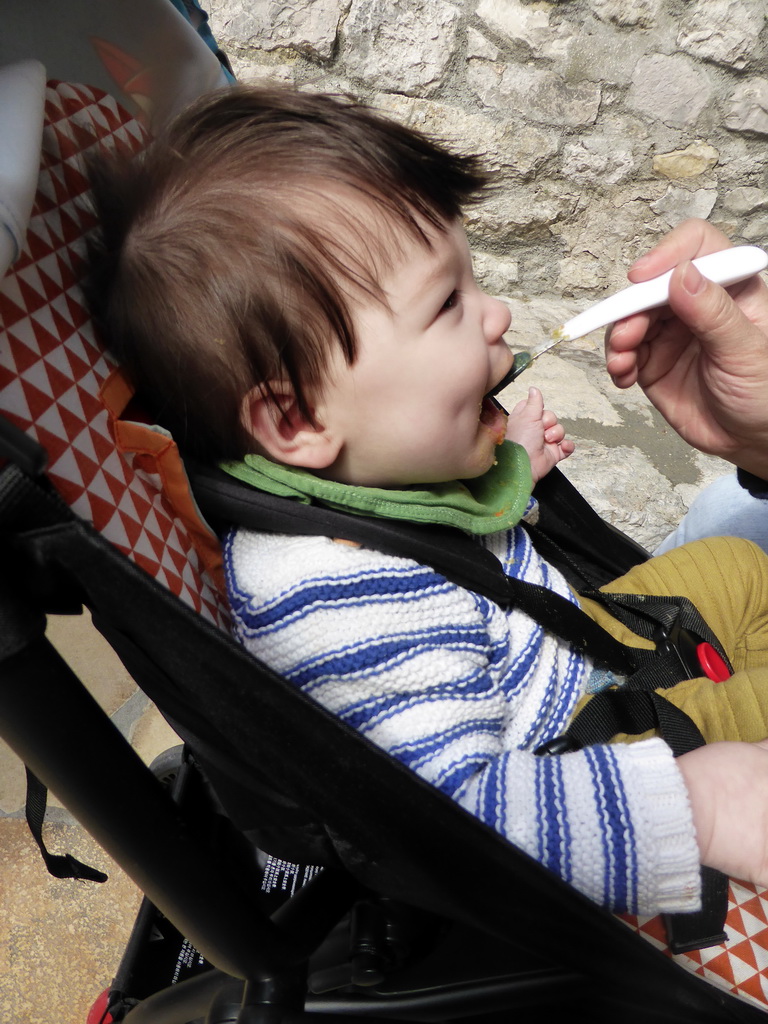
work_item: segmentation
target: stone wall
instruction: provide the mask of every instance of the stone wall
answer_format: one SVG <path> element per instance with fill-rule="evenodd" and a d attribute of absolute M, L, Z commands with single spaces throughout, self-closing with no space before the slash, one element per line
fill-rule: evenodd
<path fill-rule="evenodd" d="M 270 78 L 305 88 L 348 91 L 464 150 L 481 152 L 500 175 L 502 187 L 497 196 L 471 212 L 468 227 L 480 277 L 488 289 L 509 299 L 515 315 L 509 341 L 524 346 L 610 289 L 624 285 L 626 266 L 671 226 L 689 216 L 706 217 L 740 241 L 768 242 L 768 146 L 768 75 L 764 3 L 759 0 L 569 0 L 551 3 L 498 0 L 206 0 L 213 30 L 242 81 Z"/>

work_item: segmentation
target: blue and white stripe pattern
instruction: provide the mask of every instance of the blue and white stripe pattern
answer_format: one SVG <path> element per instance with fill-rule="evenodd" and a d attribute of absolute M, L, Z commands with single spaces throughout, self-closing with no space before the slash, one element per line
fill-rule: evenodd
<path fill-rule="evenodd" d="M 236 635 L 247 648 L 319 702 L 587 895 L 612 909 L 645 913 L 694 909 L 698 904 L 699 873 L 696 843 L 684 786 L 666 744 L 656 739 L 630 745 L 602 746 L 555 758 L 536 758 L 531 751 L 564 730 L 585 687 L 591 664 L 519 610 L 504 611 L 486 599 L 453 584 L 425 565 L 324 538 L 271 535 L 239 530 L 225 540 L 225 564 Z M 574 600 L 561 574 L 538 556 L 524 530 L 519 528 L 488 537 L 485 542 L 511 575 L 549 588 Z"/>

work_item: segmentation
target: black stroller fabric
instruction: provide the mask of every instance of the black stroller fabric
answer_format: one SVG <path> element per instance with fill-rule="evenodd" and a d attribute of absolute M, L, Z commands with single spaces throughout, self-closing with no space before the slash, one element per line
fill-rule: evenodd
<path fill-rule="evenodd" d="M 588 978 L 597 1007 L 606 999 L 643 1006 L 641 1019 L 698 1020 L 751 1019 L 755 1012 L 682 973 L 671 961 L 638 939 L 622 923 L 581 896 L 323 710 L 253 659 L 214 627 L 207 624 L 75 518 L 57 525 L 57 501 L 25 483 L 19 489 L 15 467 L 8 467 L 0 479 L 8 496 L 3 519 L 3 535 L 13 538 L 10 555 L 28 582 L 56 580 L 64 593 L 81 597 L 126 665 L 206 765 L 247 792 L 268 782 L 294 815 L 298 808 L 322 828 L 334 857 L 360 881 L 377 892 L 464 923 Z M 31 764 L 47 782 L 45 764 Z M 35 566 L 45 566 L 44 573 L 28 571 Z"/>
<path fill-rule="evenodd" d="M 0 471 L 0 542 L 5 568 L 0 596 L 0 720 L 4 736 L 39 778 L 48 785 L 216 968 L 253 986 L 291 975 L 291 1014 L 303 1003 L 301 962 L 321 937 L 322 926 L 348 907 L 348 889 L 365 886 L 373 893 L 473 929 L 508 954 L 511 973 L 534 957 L 545 972 L 523 1001 L 519 987 L 497 1011 L 534 1013 L 556 1003 L 562 1012 L 587 1012 L 592 1020 L 748 1021 L 764 1014 L 691 976 L 606 911 L 594 905 L 248 655 L 218 627 L 227 621 L 222 602 L 191 546 L 180 546 L 171 517 L 122 477 L 128 456 L 116 447 L 137 425 L 121 421 L 108 399 L 122 385 L 96 348 L 77 298 L 82 234 L 89 225 L 87 184 L 77 170 L 67 124 L 89 145 L 97 135 L 76 120 L 83 109 L 119 137 L 125 120 L 116 106 L 79 87 L 60 89 L 49 103 L 52 144 L 44 152 L 47 187 L 38 195 L 38 216 L 12 282 L 4 281 L 4 344 L 13 339 L 13 356 L 3 350 L 1 410 L 49 451 L 49 477 L 41 475 L 46 456 L 12 430 L 2 443 L 5 463 Z M 210 778 L 234 825 L 255 834 L 269 853 L 327 864 L 319 878 L 341 878 L 337 910 L 312 914 L 308 932 L 267 919 L 250 889 L 250 870 L 221 855 L 194 817 L 177 808 L 44 641 L 45 614 L 78 611 L 84 603 L 139 685 L 171 722 Z M 573 533 L 588 536 L 595 514 L 542 493 L 542 531 L 559 548 Z M 599 584 L 645 555 L 617 536 L 617 550 L 601 541 L 578 555 Z M 156 523 L 162 512 L 167 519 L 147 543 L 135 526 L 139 507 Z M 141 448 L 134 477 L 152 481 L 159 472 L 148 448 Z M 376 1015 L 381 1004 L 358 993 L 342 1013 Z M 422 1017 L 386 1011 L 391 1019 L 453 1019 L 447 994 L 444 1009 Z M 74 451 L 66 441 L 83 433 L 92 452 Z M 63 470 L 75 462 L 79 475 L 74 483 Z M 76 351 L 63 352 L 63 337 L 75 339 Z M 120 527 L 119 550 L 107 539 Z M 141 1004 L 125 1019 L 140 1022 Z M 86 387 L 98 375 L 98 397 Z M 37 349 L 25 334 L 32 322 Z M 471 962 L 473 949 L 464 946 L 461 956 Z M 451 967 L 441 983 L 449 994 Z M 60 370 L 73 369 L 74 384 Z"/>

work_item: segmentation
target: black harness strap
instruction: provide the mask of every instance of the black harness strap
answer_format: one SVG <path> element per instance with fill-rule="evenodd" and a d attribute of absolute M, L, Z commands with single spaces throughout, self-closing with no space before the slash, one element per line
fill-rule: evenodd
<path fill-rule="evenodd" d="M 455 584 L 480 594 L 503 607 L 520 606 L 547 630 L 621 674 L 633 671 L 631 649 L 622 645 L 572 602 L 548 589 L 507 576 L 497 558 L 476 540 L 457 529 L 370 518 L 273 496 L 253 489 L 218 470 L 195 466 L 190 475 L 194 495 L 205 517 L 218 530 L 235 524 L 248 529 L 292 535 L 324 536 L 352 541 L 386 554 L 409 558 L 433 568 Z"/>
<path fill-rule="evenodd" d="M 345 539 L 384 553 L 408 558 L 430 566 L 455 584 L 475 592 L 506 608 L 518 606 L 547 630 L 593 658 L 599 664 L 630 678 L 639 673 L 635 686 L 657 688 L 701 674 L 699 666 L 687 656 L 683 661 L 678 652 L 690 629 L 698 639 L 710 642 L 726 661 L 725 652 L 693 605 L 684 598 L 653 598 L 634 595 L 607 595 L 594 588 L 592 579 L 586 580 L 587 590 L 577 587 L 582 595 L 600 601 L 631 630 L 657 643 L 657 651 L 630 647 L 619 642 L 574 603 L 544 587 L 507 576 L 497 558 L 473 538 L 458 529 L 371 518 L 269 495 L 254 489 L 219 470 L 189 462 L 188 468 L 195 498 L 208 521 L 220 531 L 234 524 L 248 529 L 292 535 L 321 536 Z"/>
<path fill-rule="evenodd" d="M 48 850 L 43 837 L 43 827 L 47 804 L 47 787 L 26 767 L 26 777 L 27 783 L 25 813 L 29 829 L 37 844 L 48 871 L 53 876 L 60 879 L 71 878 L 102 883 L 109 879 L 106 874 L 79 861 L 70 854 L 53 854 Z"/>
<path fill-rule="evenodd" d="M 637 735 L 650 730 L 659 731 L 677 757 L 704 744 L 705 740 L 689 716 L 653 690 L 634 690 L 622 687 L 598 693 L 585 704 L 564 734 L 538 748 L 537 753 L 549 755 L 573 752 L 589 745 L 606 743 L 619 734 Z"/>
<path fill-rule="evenodd" d="M 731 675 L 733 668 L 725 650 L 696 607 L 688 598 L 678 596 L 650 597 L 640 594 L 617 594 L 586 590 L 580 592 L 583 597 L 600 601 L 614 617 L 638 635 L 654 642 L 654 650 L 636 649 L 637 670 L 626 685 L 638 689 L 665 688 L 687 678 L 695 678 L 703 674 L 696 647 L 703 642 L 713 647 Z"/>

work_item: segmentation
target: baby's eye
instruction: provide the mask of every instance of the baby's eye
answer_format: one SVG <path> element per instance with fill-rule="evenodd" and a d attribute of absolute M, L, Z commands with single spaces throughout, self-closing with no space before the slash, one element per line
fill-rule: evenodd
<path fill-rule="evenodd" d="M 441 308 L 441 312 L 447 310 L 453 309 L 457 305 L 459 296 L 457 291 L 453 290 L 443 304 Z"/>

